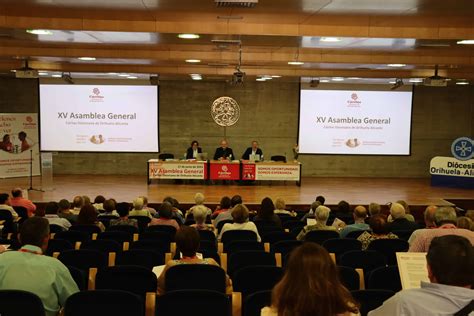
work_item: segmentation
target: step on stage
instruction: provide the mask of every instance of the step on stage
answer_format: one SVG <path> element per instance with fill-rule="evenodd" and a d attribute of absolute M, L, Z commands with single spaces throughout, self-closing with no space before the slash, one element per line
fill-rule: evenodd
<path fill-rule="evenodd" d="M 56 175 L 53 180 L 54 190 L 42 192 L 33 191 L 29 192 L 29 198 L 36 202 L 58 201 L 63 198 L 71 200 L 76 195 L 87 195 L 92 198 L 99 194 L 121 201 L 131 201 L 138 196 L 147 195 L 151 203 L 161 202 L 165 196 L 172 196 L 182 203 L 192 203 L 194 194 L 201 191 L 206 197 L 206 202 L 212 204 L 218 203 L 222 196 L 240 194 L 246 204 L 259 204 L 264 197 L 276 198 L 281 197 L 289 204 L 310 204 L 318 194 L 326 197 L 327 204 L 335 204 L 342 199 L 346 200 L 351 204 L 367 204 L 373 201 L 381 204 L 402 199 L 406 201 L 411 205 L 452 205 L 446 200 L 457 199 L 472 199 L 474 190 L 436 187 L 431 187 L 429 178 L 323 178 L 319 177 L 303 178 L 301 187 L 296 186 L 293 182 L 254 183 L 250 185 L 241 185 L 237 183 L 223 184 L 205 184 L 201 182 L 176 184 L 172 181 L 154 182 L 147 186 L 147 176 L 86 175 Z M 13 187 L 29 188 L 28 178 L 0 179 L 0 192 L 10 192 Z M 41 188 L 41 177 L 34 177 L 33 187 Z"/>

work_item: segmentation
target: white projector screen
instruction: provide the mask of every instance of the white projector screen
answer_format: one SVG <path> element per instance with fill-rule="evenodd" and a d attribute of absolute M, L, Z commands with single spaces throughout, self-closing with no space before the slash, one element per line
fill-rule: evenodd
<path fill-rule="evenodd" d="M 109 152 L 159 152 L 158 121 L 158 95 L 157 86 L 92 85 L 64 85 L 42 84 L 40 88 L 40 138 L 42 151 Z"/>
<path fill-rule="evenodd" d="M 412 91 L 369 91 L 301 89 L 300 96 L 299 131 L 298 138 L 299 152 L 303 154 L 339 154 L 362 155 L 410 155 L 411 118 L 412 110 Z"/>

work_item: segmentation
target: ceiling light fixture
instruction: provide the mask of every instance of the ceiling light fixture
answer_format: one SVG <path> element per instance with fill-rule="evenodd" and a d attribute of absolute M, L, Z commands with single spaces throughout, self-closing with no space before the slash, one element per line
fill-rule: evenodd
<path fill-rule="evenodd" d="M 39 72 L 38 75 L 42 76 L 46 76 L 49 74 L 46 72 Z"/>
<path fill-rule="evenodd" d="M 469 85 L 469 82 L 467 81 L 458 81 L 457 80 L 456 85 Z"/>
<path fill-rule="evenodd" d="M 321 78 L 320 83 L 328 83 L 331 81 L 327 79 L 322 79 Z"/>
<path fill-rule="evenodd" d="M 359 80 L 363 78 L 358 77 L 349 77 L 346 79 L 353 80 Z"/>
<path fill-rule="evenodd" d="M 53 74 L 52 77 L 56 78 L 60 78 L 63 76 L 60 74 Z"/>
<path fill-rule="evenodd" d="M 52 31 L 41 29 L 30 29 L 25 31 L 28 32 L 26 33 L 37 35 L 51 35 L 53 34 Z"/>
<path fill-rule="evenodd" d="M 335 81 L 339 82 L 344 81 L 344 78 L 340 77 L 335 77 L 330 80 Z"/>
<path fill-rule="evenodd" d="M 304 62 L 298 61 L 290 61 L 289 60 L 288 65 L 304 65 Z"/>
<path fill-rule="evenodd" d="M 194 80 L 202 80 L 202 75 L 200 74 L 190 74 L 191 78 Z"/>
<path fill-rule="evenodd" d="M 128 74 L 118 74 L 119 77 L 127 77 L 131 75 Z"/>
<path fill-rule="evenodd" d="M 128 76 L 125 78 L 130 79 L 136 79 L 139 77 L 135 76 Z"/>
<path fill-rule="evenodd" d="M 419 83 L 423 82 L 423 79 L 419 78 L 413 78 L 409 79 L 409 82 L 412 83 Z"/>
<path fill-rule="evenodd" d="M 340 38 L 334 37 L 321 37 L 320 41 L 323 42 L 340 42 L 341 40 Z"/>
<path fill-rule="evenodd" d="M 470 40 L 463 40 L 457 41 L 457 44 L 466 45 L 474 45 L 474 39 Z"/>
<path fill-rule="evenodd" d="M 283 76 L 277 75 L 273 75 L 270 77 L 275 78 L 280 78 Z"/>
<path fill-rule="evenodd" d="M 84 61 L 94 61 L 97 59 L 94 57 L 78 57 L 79 60 Z"/>
<path fill-rule="evenodd" d="M 178 34 L 178 38 L 183 39 L 199 39 L 200 37 L 200 35 L 196 34 L 187 33 L 183 34 Z"/>
<path fill-rule="evenodd" d="M 185 61 L 188 63 L 199 63 L 202 61 L 198 59 L 186 59 Z"/>
<path fill-rule="evenodd" d="M 256 78 L 256 81 L 263 82 L 267 81 L 266 80 L 265 78 Z"/>
<path fill-rule="evenodd" d="M 407 66 L 405 65 L 407 64 L 395 63 L 393 64 L 387 64 L 388 67 L 399 68 Z"/>

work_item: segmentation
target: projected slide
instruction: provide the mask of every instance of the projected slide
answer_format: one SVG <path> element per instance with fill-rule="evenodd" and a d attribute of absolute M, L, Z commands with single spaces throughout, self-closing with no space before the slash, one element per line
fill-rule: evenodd
<path fill-rule="evenodd" d="M 46 85 L 40 85 L 40 121 L 41 151 L 76 151 L 99 152 L 159 152 L 158 135 L 158 98 L 156 86 L 67 85 Z"/>
<path fill-rule="evenodd" d="M 311 90 L 301 90 L 300 101 L 299 140 L 299 152 L 310 154 L 349 154 L 372 155 L 410 155 L 410 143 L 412 92 L 400 91 L 363 91 L 341 90 Z"/>

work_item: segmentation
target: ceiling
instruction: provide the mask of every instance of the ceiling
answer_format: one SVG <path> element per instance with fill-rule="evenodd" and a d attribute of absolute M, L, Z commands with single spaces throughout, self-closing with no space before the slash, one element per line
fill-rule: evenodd
<path fill-rule="evenodd" d="M 449 77 L 454 84 L 459 78 L 474 82 L 474 45 L 458 45 L 457 41 L 474 39 L 474 0 L 357 0 L 260 0 L 254 8 L 217 7 L 213 0 L 11 0 L 1 0 L 0 5 L 0 74 L 22 67 L 24 59 L 28 59 L 31 67 L 52 73 L 70 72 L 74 74 L 135 73 L 137 77 L 158 74 L 164 78 L 188 78 L 191 73 L 200 73 L 205 78 L 230 78 L 238 63 L 240 44 L 242 53 L 242 70 L 249 76 L 282 76 L 278 80 L 299 78 L 325 78 L 340 77 L 390 80 L 394 78 L 420 78 L 433 75 L 435 66 L 439 66 L 440 75 Z M 200 39 L 180 39 L 177 35 L 182 33 L 200 34 Z M 49 35 L 36 35 L 25 32 L 32 29 L 48 30 Z M 95 57 L 94 61 L 82 61 L 78 57 Z M 289 61 L 301 61 L 304 65 L 288 65 Z M 199 63 L 186 63 L 186 59 L 199 59 Z M 388 64 L 403 64 L 394 68 Z"/>

